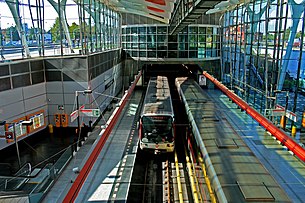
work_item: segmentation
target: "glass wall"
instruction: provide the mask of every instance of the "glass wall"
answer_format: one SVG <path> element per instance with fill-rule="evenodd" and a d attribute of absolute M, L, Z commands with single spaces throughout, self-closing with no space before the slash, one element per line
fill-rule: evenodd
<path fill-rule="evenodd" d="M 202 59 L 204 58 L 219 57 L 220 49 L 219 27 L 211 25 L 191 25 L 187 27 L 177 35 L 168 35 L 168 25 L 134 25 L 130 26 L 122 26 L 122 47 L 130 56 L 135 57 L 160 58 L 198 58 Z"/>
<path fill-rule="evenodd" d="M 222 38 L 222 62 L 223 82 L 256 108 L 268 117 L 268 109 L 275 109 L 277 104 L 286 107 L 287 111 L 297 112 L 297 124 L 299 124 L 302 117 L 301 115 L 305 106 L 303 101 L 305 89 L 305 59 L 302 57 L 304 44 L 304 6 L 294 1 L 281 0 L 277 1 L 271 0 L 252 1 L 247 4 L 239 5 L 233 10 L 226 12 L 223 17 Z M 295 124 L 295 119 L 290 119 L 291 123 Z M 270 119 L 276 119 L 274 116 Z"/>
<path fill-rule="evenodd" d="M 121 22 L 120 15 L 115 11 L 99 1 L 95 0 L 90 1 L 86 0 L 75 1 L 71 0 L 63 1 L 47 1 L 43 0 L 33 1 L 20 0 L 22 1 L 0 1 L 1 8 L 0 21 L 0 37 L 1 41 L 0 46 L 1 61 L 22 58 L 27 58 L 41 56 L 79 54 L 87 54 L 105 50 L 120 48 L 120 26 Z"/>

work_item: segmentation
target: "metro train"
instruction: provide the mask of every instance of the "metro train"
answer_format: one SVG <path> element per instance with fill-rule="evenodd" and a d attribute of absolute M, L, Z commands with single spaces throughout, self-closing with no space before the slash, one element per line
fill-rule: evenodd
<path fill-rule="evenodd" d="M 185 107 L 192 133 L 192 137 L 195 141 L 197 151 L 203 159 L 207 169 L 208 176 L 211 177 L 211 183 L 216 195 L 218 202 L 246 202 L 250 201 L 255 202 L 291 202 L 289 198 L 285 192 L 260 162 L 238 133 L 233 128 L 227 119 L 223 109 L 219 109 L 217 105 L 221 105 L 221 101 L 209 96 L 198 84 L 195 80 L 186 77 L 176 78 L 175 83 L 180 97 Z"/>
<path fill-rule="evenodd" d="M 144 100 L 143 109 L 141 114 L 138 129 L 139 127 L 140 149 L 157 153 L 173 152 L 175 145 L 175 122 L 174 113 L 170 91 L 169 85 L 167 77 L 163 76 L 158 76 L 156 77 L 151 77 L 149 81 L 146 93 Z"/>

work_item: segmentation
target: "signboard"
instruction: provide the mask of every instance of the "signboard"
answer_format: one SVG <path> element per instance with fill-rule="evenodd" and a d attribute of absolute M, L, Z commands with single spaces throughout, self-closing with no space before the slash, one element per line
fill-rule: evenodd
<path fill-rule="evenodd" d="M 72 123 L 76 118 L 77 120 L 78 114 L 78 110 L 73 111 L 70 115 L 71 121 Z"/>
<path fill-rule="evenodd" d="M 21 124 L 24 120 L 20 120 L 20 121 L 15 123 L 15 130 L 16 139 L 21 136 L 26 134 L 27 132 L 27 128 L 26 126 Z M 14 128 L 13 124 L 14 126 L 13 122 L 12 124 L 8 125 L 8 132 L 14 133 Z"/>
<path fill-rule="evenodd" d="M 278 104 L 276 104 L 275 108 L 278 109 L 286 110 L 284 109 L 286 108 Z"/>
<path fill-rule="evenodd" d="M 291 120 L 295 122 L 297 122 L 297 118 L 296 114 L 288 110 L 286 110 L 286 117 Z M 285 107 L 282 106 L 278 104 L 276 104 L 276 108 L 275 110 L 277 110 L 283 112 L 283 115 L 281 116 L 285 115 Z"/>
<path fill-rule="evenodd" d="M 98 109 L 80 109 L 80 112 L 85 115 L 91 117 L 99 117 L 100 115 L 100 110 Z"/>
<path fill-rule="evenodd" d="M 7 141 L 10 142 L 14 139 L 13 134 L 13 132 L 7 132 L 9 131 L 5 132 L 5 136 Z"/>
<path fill-rule="evenodd" d="M 76 110 L 74 111 L 70 114 L 71 122 L 73 122 L 76 118 L 77 120 L 78 115 L 79 117 L 78 110 Z M 82 105 L 79 109 L 81 110 L 85 108 L 85 105 Z"/>
<path fill-rule="evenodd" d="M 206 77 L 203 75 L 199 75 L 199 85 L 202 86 L 206 86 Z"/>
<path fill-rule="evenodd" d="M 279 109 L 265 109 L 265 116 L 284 116 L 285 114 L 285 110 Z"/>
<path fill-rule="evenodd" d="M 45 126 L 46 125 L 45 121 L 44 110 L 40 110 L 40 111 L 34 113 L 27 116 L 27 120 L 32 121 L 32 125 L 28 126 L 27 125 L 28 131 L 28 133 L 30 133 L 39 129 Z"/>
<path fill-rule="evenodd" d="M 286 113 L 286 117 L 291 120 L 295 122 L 297 121 L 297 119 L 296 114 L 290 111 L 287 111 Z"/>
<path fill-rule="evenodd" d="M 37 114 L 36 114 L 30 117 L 29 120 L 31 120 L 33 123 L 31 127 L 31 131 L 41 127 L 45 125 L 44 119 L 44 115 L 43 113 L 39 113 Z"/>

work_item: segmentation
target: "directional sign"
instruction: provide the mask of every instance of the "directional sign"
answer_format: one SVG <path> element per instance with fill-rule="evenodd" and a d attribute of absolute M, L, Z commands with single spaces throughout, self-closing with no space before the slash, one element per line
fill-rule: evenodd
<path fill-rule="evenodd" d="M 291 120 L 295 122 L 297 121 L 297 117 L 296 114 L 288 110 L 286 110 L 286 117 Z M 281 113 L 284 112 L 283 115 L 285 115 L 285 107 L 282 106 L 278 104 L 276 106 L 276 110 L 280 111 Z"/>
<path fill-rule="evenodd" d="M 297 121 L 297 117 L 296 114 L 290 111 L 287 111 L 286 113 L 286 117 L 291 120 L 295 122 Z"/>
<path fill-rule="evenodd" d="M 78 116 L 78 110 L 73 111 L 70 115 L 71 121 L 72 123 Z"/>
<path fill-rule="evenodd" d="M 285 114 L 285 110 L 279 109 L 265 109 L 265 116 L 284 116 Z"/>
<path fill-rule="evenodd" d="M 99 117 L 100 115 L 100 110 L 98 109 L 80 109 L 80 112 L 85 115 L 91 117 Z"/>
<path fill-rule="evenodd" d="M 6 131 L 5 134 L 6 140 L 13 140 L 14 139 L 13 134 L 13 132 Z"/>
<path fill-rule="evenodd" d="M 79 117 L 78 110 L 76 110 L 74 111 L 70 114 L 71 122 L 73 122 L 76 118 L 77 120 L 78 115 Z M 85 108 L 85 105 L 82 105 L 79 109 L 81 110 Z"/>
<path fill-rule="evenodd" d="M 278 104 L 276 104 L 275 108 L 276 106 L 276 109 L 286 110 L 284 109 L 286 108 Z"/>

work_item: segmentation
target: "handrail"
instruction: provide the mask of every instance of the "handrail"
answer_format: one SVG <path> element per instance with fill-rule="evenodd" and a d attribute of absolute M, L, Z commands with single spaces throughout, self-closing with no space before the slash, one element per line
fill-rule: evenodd
<path fill-rule="evenodd" d="M 182 203 L 184 202 L 183 197 L 183 193 L 182 188 L 180 171 L 178 163 L 177 153 L 175 151 L 175 162 L 176 174 L 178 190 L 179 202 Z"/>
<path fill-rule="evenodd" d="M 201 165 L 201 169 L 202 169 L 205 180 L 208 190 L 208 191 L 210 195 L 211 201 L 212 203 L 216 203 L 217 202 L 216 199 L 215 195 L 212 188 L 210 180 L 207 173 L 205 165 L 203 159 L 199 153 L 199 162 Z"/>
<path fill-rule="evenodd" d="M 113 113 L 109 119 L 106 124 L 106 128 L 102 130 L 100 134 L 102 134 L 102 135 L 96 146 L 93 150 L 83 167 L 80 172 L 64 199 L 63 202 L 74 202 L 77 197 L 80 190 L 88 176 L 96 160 L 108 138 L 120 115 L 123 109 L 135 87 L 142 74 L 141 70 L 135 80 L 133 84 L 132 84 L 119 103 L 119 106 L 115 109 Z"/>
<path fill-rule="evenodd" d="M 205 71 L 202 74 L 212 82 L 234 102 L 243 110 L 244 110 L 254 119 L 280 141 L 282 145 L 284 145 L 292 152 L 302 161 L 305 162 L 305 149 L 297 143 L 291 138 L 282 130 L 277 127 L 270 121 L 250 106 L 243 100 L 225 86 L 222 84 L 216 79 Z"/>
<path fill-rule="evenodd" d="M 197 187 L 195 179 L 196 175 L 195 177 L 194 175 L 191 163 L 190 164 L 190 159 L 186 152 L 186 150 L 185 148 L 186 163 L 188 171 L 189 178 L 191 186 L 191 190 L 193 195 L 193 198 L 195 203 L 199 203 L 201 198 L 200 199 L 200 194 L 197 190 Z"/>

